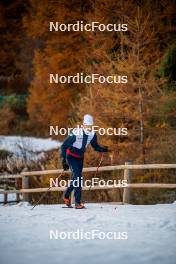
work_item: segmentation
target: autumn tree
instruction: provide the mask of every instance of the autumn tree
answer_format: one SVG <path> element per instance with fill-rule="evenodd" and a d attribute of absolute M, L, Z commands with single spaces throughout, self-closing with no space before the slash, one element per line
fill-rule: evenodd
<path fill-rule="evenodd" d="M 87 3 L 85 4 L 81 1 L 68 2 L 64 1 L 57 2 L 44 0 L 42 6 L 41 6 L 39 2 L 31 1 L 31 8 L 28 15 L 24 20 L 24 24 L 29 36 L 36 44 L 34 59 L 34 77 L 30 89 L 30 94 L 28 102 L 28 110 L 31 121 L 40 127 L 40 132 L 43 131 L 43 134 L 48 135 L 48 126 L 53 125 L 66 126 L 67 120 L 72 118 L 71 110 L 73 104 L 77 104 L 79 100 L 79 94 L 83 91 L 84 85 L 71 83 L 61 84 L 49 84 L 49 75 L 50 73 L 62 75 L 74 75 L 79 72 L 84 71 L 79 63 L 80 58 L 84 58 L 84 39 L 81 32 L 66 31 L 50 32 L 49 29 L 49 22 L 52 21 L 66 24 L 75 22 L 79 20 L 83 19 L 83 15 L 86 10 Z"/>
<path fill-rule="evenodd" d="M 90 112 L 95 116 L 98 125 L 105 127 L 110 126 L 121 127 L 127 127 L 129 132 L 128 138 L 109 137 L 105 139 L 107 143 L 116 150 L 118 145 L 120 152 L 120 156 L 115 154 L 118 163 L 127 159 L 131 158 L 141 162 L 149 161 L 153 142 L 163 125 L 158 120 L 152 128 L 150 121 L 156 114 L 155 108 L 156 102 L 162 103 L 161 97 L 162 89 L 162 81 L 157 78 L 155 74 L 159 66 L 160 60 L 164 52 L 164 47 L 166 44 L 164 37 L 166 34 L 168 43 L 170 41 L 167 26 L 163 27 L 163 17 L 167 20 L 170 16 L 169 10 L 173 7 L 173 3 L 167 4 L 164 0 L 163 3 L 156 2 L 154 9 L 154 4 L 149 1 L 141 3 L 137 3 L 134 1 L 123 1 L 119 2 L 113 1 L 102 2 L 98 1 L 94 1 L 94 17 L 96 21 L 98 19 L 105 24 L 115 22 L 124 23 L 128 23 L 128 30 L 127 34 L 122 33 L 98 32 L 92 36 L 92 48 L 87 57 L 87 62 L 85 62 L 85 67 L 90 72 L 96 71 L 100 74 L 109 75 L 128 75 L 128 84 L 104 85 L 106 84 L 87 85 L 86 92 L 82 98 L 79 110 L 81 116 L 86 112 Z"/>
<path fill-rule="evenodd" d="M 1 126 L 0 133 L 9 134 L 16 134 L 21 132 L 23 133 L 22 123 L 27 120 L 26 105 L 26 99 L 28 92 L 28 87 L 31 80 L 31 68 L 32 53 L 31 48 L 27 40 L 25 32 L 23 28 L 23 16 L 26 14 L 28 6 L 28 1 L 20 1 L 22 0 L 13 1 L 0 1 L 0 24 L 1 38 L 0 61 L 0 112 Z M 19 97 L 21 101 L 19 105 Z M 25 100 L 21 100 L 22 97 Z"/>

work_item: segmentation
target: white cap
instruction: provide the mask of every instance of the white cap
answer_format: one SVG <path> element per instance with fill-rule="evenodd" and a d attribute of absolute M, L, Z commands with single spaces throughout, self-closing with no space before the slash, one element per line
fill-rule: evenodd
<path fill-rule="evenodd" d="M 93 117 L 91 115 L 87 114 L 85 115 L 84 116 L 83 125 L 93 125 Z"/>

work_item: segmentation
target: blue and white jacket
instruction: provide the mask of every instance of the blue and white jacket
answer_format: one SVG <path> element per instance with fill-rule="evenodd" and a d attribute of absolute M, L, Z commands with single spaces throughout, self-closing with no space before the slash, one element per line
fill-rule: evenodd
<path fill-rule="evenodd" d="M 84 157 L 84 153 L 88 145 L 91 144 L 91 146 L 96 150 L 94 151 L 102 152 L 106 152 L 108 148 L 100 146 L 97 142 L 97 137 L 95 132 L 93 131 L 86 131 L 82 128 L 75 128 L 70 135 L 66 138 L 61 147 L 61 155 L 63 159 L 66 159 L 66 155 L 70 155 L 77 158 L 82 158 Z"/>

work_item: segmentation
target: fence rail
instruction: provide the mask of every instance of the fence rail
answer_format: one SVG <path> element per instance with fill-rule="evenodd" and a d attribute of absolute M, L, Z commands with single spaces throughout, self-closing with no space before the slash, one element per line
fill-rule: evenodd
<path fill-rule="evenodd" d="M 124 165 L 120 165 L 108 166 L 104 166 L 99 168 L 99 171 L 107 171 L 120 170 L 124 170 L 129 169 L 127 170 L 152 169 L 176 169 L 176 164 L 145 164 L 135 165 L 128 164 Z M 12 179 L 21 178 L 24 176 L 42 176 L 47 175 L 45 176 L 52 174 L 52 175 L 61 173 L 66 174 L 71 173 L 71 171 L 70 170 L 62 172 L 64 171 L 62 169 L 58 169 L 56 170 L 51 170 L 39 171 L 21 172 L 21 174 L 13 175 L 0 175 L 0 180 L 3 179 Z M 97 169 L 97 167 L 89 167 L 87 168 L 83 168 L 83 172 L 95 172 Z"/>
<path fill-rule="evenodd" d="M 133 170 L 145 169 L 176 169 L 176 164 L 136 164 L 134 165 L 130 162 L 126 162 L 125 165 L 121 165 L 105 166 L 99 168 L 99 171 L 105 171 L 124 170 L 124 180 L 127 180 L 128 184 L 127 186 L 122 186 L 117 185 L 109 186 L 95 186 L 91 187 L 91 190 L 106 190 L 110 189 L 119 188 L 123 189 L 123 203 L 130 203 L 130 189 L 134 188 L 157 188 L 176 189 L 176 184 L 166 183 L 131 183 L 132 173 Z M 41 176 L 43 177 L 48 175 L 61 174 L 67 174 L 72 172 L 69 170 L 64 172 L 61 168 L 56 170 L 34 171 L 29 172 L 24 170 L 21 174 L 13 175 L 0 175 L 0 179 L 22 179 L 22 189 L 18 190 L 16 189 L 12 190 L 8 190 L 6 185 L 6 189 L 0 192 L 0 194 L 4 194 L 4 203 L 8 203 L 7 195 L 11 193 L 16 193 L 19 201 L 19 194 L 23 195 L 23 201 L 29 201 L 29 193 L 39 193 L 46 192 L 49 188 L 29 188 L 29 178 L 33 176 Z M 51 192 L 56 191 L 65 191 L 66 187 L 52 187 L 49 191 Z M 82 169 L 85 173 L 89 172 L 95 172 L 97 169 L 97 167 L 90 167 Z M 90 187 L 83 187 L 83 190 L 90 190 Z"/>
<path fill-rule="evenodd" d="M 126 186 L 112 185 L 114 186 L 101 186 L 103 187 L 97 186 L 91 187 L 91 191 L 92 190 L 104 190 L 118 188 L 155 188 L 166 188 L 171 189 L 176 188 L 176 184 L 172 184 L 156 183 L 132 183 L 134 184 L 129 184 Z M 45 192 L 49 189 L 47 188 L 30 188 L 32 189 L 28 189 L 12 190 L 0 191 L 0 194 L 4 194 L 17 193 L 21 194 L 24 193 L 32 193 Z M 49 192 L 60 191 L 64 191 L 67 189 L 64 187 L 51 187 L 49 190 Z M 90 187 L 84 187 L 81 189 L 85 190 L 89 190 L 90 188 Z"/>

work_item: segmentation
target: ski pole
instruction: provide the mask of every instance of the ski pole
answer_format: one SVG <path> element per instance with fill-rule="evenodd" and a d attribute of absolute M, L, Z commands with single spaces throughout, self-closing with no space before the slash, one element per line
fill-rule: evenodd
<path fill-rule="evenodd" d="M 46 190 L 47 191 L 43 193 L 43 194 L 37 202 L 31 209 L 32 211 L 34 209 L 45 196 L 52 187 L 51 186 Z M 55 179 L 57 179 L 61 177 L 64 171 L 65 170 L 63 170 L 60 175 Z"/>
<path fill-rule="evenodd" d="M 94 177 L 96 177 L 96 176 L 101 165 L 103 160 L 103 153 L 101 153 L 101 155 L 100 160 L 95 173 Z M 93 185 L 90 185 L 89 190 L 90 191 L 92 186 Z"/>

